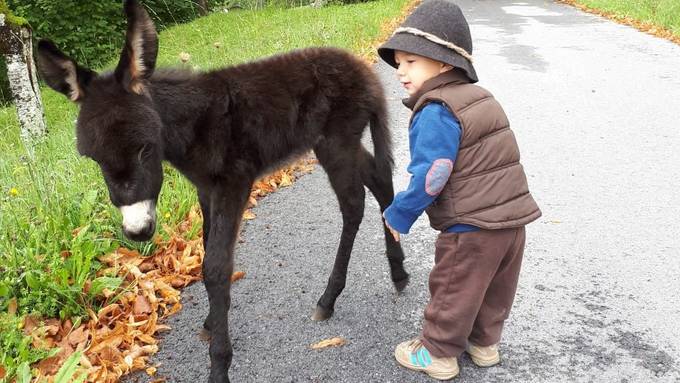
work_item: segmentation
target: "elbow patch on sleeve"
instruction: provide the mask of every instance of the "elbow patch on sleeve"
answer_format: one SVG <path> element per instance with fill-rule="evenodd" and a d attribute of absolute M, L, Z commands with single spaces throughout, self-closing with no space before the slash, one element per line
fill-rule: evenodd
<path fill-rule="evenodd" d="M 449 159 L 436 159 L 433 163 L 426 176 L 425 187 L 427 194 L 434 196 L 438 195 L 442 190 L 446 184 L 453 169 L 453 162 Z"/>

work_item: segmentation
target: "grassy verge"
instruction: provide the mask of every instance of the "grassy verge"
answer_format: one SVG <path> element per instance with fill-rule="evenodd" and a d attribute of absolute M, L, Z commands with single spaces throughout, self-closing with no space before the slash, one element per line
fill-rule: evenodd
<path fill-rule="evenodd" d="M 47 356 L 51 351 L 36 346 L 22 331 L 22 318 L 30 314 L 42 318 L 70 319 L 75 322 L 86 319 L 88 310 L 97 311 L 101 306 L 99 295 L 104 289 L 114 289 L 121 281 L 111 275 L 97 274 L 102 268 L 99 257 L 123 245 L 149 255 L 154 249 L 154 244 L 128 243 L 119 232 L 120 214 L 109 202 L 106 189 L 96 164 L 79 156 L 75 149 L 73 122 L 77 114 L 76 107 L 59 94 L 43 87 L 43 96 L 50 133 L 31 156 L 23 147 L 18 134 L 19 128 L 13 107 L 0 109 L 0 208 L 0 347 L 0 380 L 8 381 L 20 371 L 22 377 L 28 370 L 28 365 Z M 366 56 L 371 50 L 370 44 L 379 37 L 384 22 L 400 15 L 402 8 L 412 0 L 379 0 L 350 6 L 332 6 L 323 8 L 269 9 L 258 11 L 237 11 L 207 16 L 189 24 L 170 28 L 160 35 L 159 66 L 188 66 L 198 69 L 208 69 L 243 62 L 270 54 L 313 45 L 330 45 L 343 47 Z M 196 203 L 194 189 L 174 169 L 166 168 L 164 185 L 159 201 L 159 227 L 176 227 Z M 196 236 L 200 228 L 196 225 L 188 236 Z M 183 64 L 179 57 L 190 58 Z"/>
<path fill-rule="evenodd" d="M 680 1 L 676 0 L 557 0 L 562 2 L 574 5 L 588 12 L 595 13 L 625 24 L 633 26 L 641 30 L 673 41 L 680 44 Z"/>

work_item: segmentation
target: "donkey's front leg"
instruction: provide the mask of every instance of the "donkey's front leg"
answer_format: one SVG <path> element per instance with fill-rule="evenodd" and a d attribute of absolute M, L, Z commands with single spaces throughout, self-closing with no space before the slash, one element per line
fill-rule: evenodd
<path fill-rule="evenodd" d="M 207 252 L 208 246 L 208 242 L 210 231 L 210 192 L 199 188 L 198 193 L 198 198 L 201 211 L 203 219 L 202 230 L 203 241 L 204 251 Z M 212 327 L 213 318 L 209 314 L 204 323 L 204 332 L 200 335 L 208 340 L 210 336 L 210 331 Z"/>
<path fill-rule="evenodd" d="M 209 353 L 211 362 L 209 383 L 220 383 L 229 382 L 228 373 L 233 353 L 228 328 L 228 313 L 231 301 L 230 294 L 230 277 L 233 271 L 234 247 L 242 214 L 252 182 L 247 183 L 244 176 L 239 182 L 229 183 L 229 187 L 222 187 L 214 188 L 210 194 L 210 226 L 206 252 L 203 265 L 203 276 L 209 299 L 210 311 L 207 321 L 211 334 Z"/>

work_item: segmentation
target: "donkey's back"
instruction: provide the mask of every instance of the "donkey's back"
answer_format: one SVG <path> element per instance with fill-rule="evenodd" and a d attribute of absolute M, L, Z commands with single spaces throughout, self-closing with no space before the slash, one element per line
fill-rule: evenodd
<path fill-rule="evenodd" d="M 375 73 L 362 61 L 348 52 L 337 48 L 307 48 L 228 68 L 209 74 L 225 80 L 229 90 L 230 104 L 233 119 L 239 122 L 232 127 L 241 130 L 235 135 L 245 140 L 247 145 L 260 148 L 263 163 L 271 165 L 291 154 L 312 149 L 322 139 L 340 140 L 361 135 L 372 119 L 379 127 L 381 144 L 389 146 L 389 137 L 385 126 L 386 108 L 382 87 Z"/>
<path fill-rule="evenodd" d="M 296 156 L 315 148 L 323 140 L 337 141 L 337 145 L 347 145 L 346 139 L 356 140 L 371 122 L 375 148 L 382 167 L 391 167 L 390 139 L 386 122 L 386 108 L 382 87 L 376 75 L 367 64 L 350 53 L 337 48 L 306 48 L 231 67 L 195 74 L 179 71 L 161 71 L 150 78 L 150 92 L 166 130 L 177 139 L 166 149 L 168 161 L 188 173 L 190 179 L 198 178 L 207 168 L 215 175 L 229 171 L 229 166 L 236 160 L 243 159 L 256 166 L 255 172 L 259 175 Z M 193 164 L 202 164 L 196 169 Z"/>

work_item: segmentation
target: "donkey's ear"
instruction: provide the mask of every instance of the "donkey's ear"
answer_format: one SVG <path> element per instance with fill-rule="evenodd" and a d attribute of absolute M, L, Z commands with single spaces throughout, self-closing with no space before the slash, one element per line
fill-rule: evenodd
<path fill-rule="evenodd" d="M 81 101 L 86 93 L 86 89 L 90 82 L 97 74 L 93 71 L 78 65 L 75 61 L 64 54 L 50 40 L 40 40 L 38 44 L 38 67 L 43 79 L 53 89 L 64 94 L 73 101 Z"/>
<path fill-rule="evenodd" d="M 144 93 L 145 82 L 152 74 L 155 67 L 158 49 L 158 37 L 153 22 L 143 7 L 135 0 L 127 0 L 125 3 L 125 10 L 128 25 L 127 29 L 125 47 L 124 45 L 118 65 L 115 71 L 115 77 L 120 84 L 128 91 L 138 94 Z"/>

